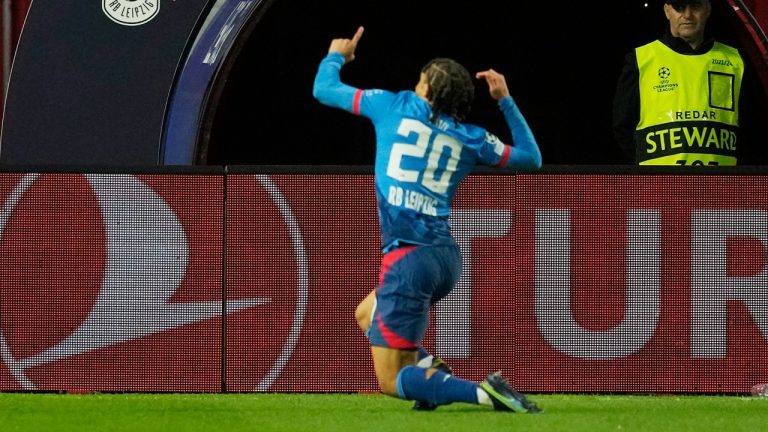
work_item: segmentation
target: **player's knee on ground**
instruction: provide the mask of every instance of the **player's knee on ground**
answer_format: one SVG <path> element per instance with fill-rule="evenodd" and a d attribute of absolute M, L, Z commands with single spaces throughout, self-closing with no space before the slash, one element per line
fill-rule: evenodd
<path fill-rule="evenodd" d="M 397 382 L 399 374 L 403 367 L 416 364 L 416 350 L 403 350 L 373 345 L 371 349 L 375 372 L 380 391 L 385 394 L 391 396 L 398 397 Z"/>
<path fill-rule="evenodd" d="M 379 383 L 379 388 L 382 393 L 390 396 L 399 397 L 397 389 L 397 374 L 392 375 L 387 373 L 385 376 L 376 376 Z"/>

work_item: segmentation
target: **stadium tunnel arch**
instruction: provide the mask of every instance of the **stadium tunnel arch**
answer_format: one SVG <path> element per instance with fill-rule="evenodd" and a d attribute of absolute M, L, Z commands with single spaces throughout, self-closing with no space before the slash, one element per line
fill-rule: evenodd
<path fill-rule="evenodd" d="M 666 25 L 661 0 L 622 0 L 622 5 L 610 6 L 612 17 L 605 19 L 605 4 L 588 2 L 564 8 L 552 3 L 479 1 L 468 9 L 433 0 L 420 2 L 335 0 L 332 4 L 305 0 L 239 1 L 241 18 L 233 21 L 234 8 L 211 16 L 227 25 L 216 24 L 207 42 L 203 31 L 198 38 L 207 55 L 219 48 L 218 66 L 205 81 L 199 75 L 186 83 L 182 73 L 169 109 L 165 129 L 163 158 L 166 165 L 371 165 L 375 155 L 373 129 L 367 120 L 319 105 L 312 97 L 312 84 L 316 68 L 333 37 L 349 37 L 359 24 L 367 27 L 355 62 L 344 68 L 343 80 L 360 88 L 412 89 L 421 66 L 432 57 L 449 56 L 465 64 L 471 72 L 492 67 L 504 73 L 513 94 L 537 136 L 547 164 L 615 164 L 624 162 L 611 134 L 611 107 L 615 84 L 627 50 L 660 36 Z M 756 87 L 749 123 L 756 135 L 765 136 L 768 128 L 768 40 L 742 0 L 712 0 L 714 11 L 708 27 L 719 40 L 740 47 Z M 508 141 L 507 128 L 493 103 L 480 85 L 469 121 L 481 124 Z M 765 165 L 766 153 L 755 147 L 751 160 Z M 188 65 L 196 54 L 193 47 Z"/>

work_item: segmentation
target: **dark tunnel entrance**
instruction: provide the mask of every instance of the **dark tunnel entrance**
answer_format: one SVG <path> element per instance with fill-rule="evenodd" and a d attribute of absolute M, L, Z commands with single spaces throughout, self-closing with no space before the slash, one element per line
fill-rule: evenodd
<path fill-rule="evenodd" d="M 628 163 L 614 142 L 611 130 L 611 109 L 614 89 L 626 52 L 661 35 L 666 25 L 661 0 L 613 2 L 609 8 L 604 3 L 528 2 L 473 2 L 471 8 L 438 1 L 409 2 L 401 1 L 335 1 L 332 8 L 326 3 L 307 0 L 274 1 L 253 27 L 227 71 L 217 81 L 208 109 L 196 156 L 199 165 L 373 165 L 374 156 L 374 131 L 368 120 L 320 105 L 312 96 L 312 84 L 316 69 L 333 37 L 350 37 L 359 24 L 367 28 L 354 62 L 344 67 L 342 79 L 359 88 L 412 89 L 423 64 L 433 57 L 453 57 L 473 72 L 491 67 L 505 74 L 512 94 L 528 120 L 541 146 L 545 164 L 615 164 Z M 470 119 L 509 141 L 509 132 L 485 88 L 478 86 Z M 713 0 L 714 11 L 708 27 L 718 40 L 740 47 L 724 6 Z M 767 118 L 765 93 L 761 91 L 753 109 L 758 120 Z M 755 148 L 750 164 L 766 164 L 766 152 Z M 755 120 L 749 126 L 765 137 L 766 122 Z M 751 75 L 749 58 L 742 52 Z"/>

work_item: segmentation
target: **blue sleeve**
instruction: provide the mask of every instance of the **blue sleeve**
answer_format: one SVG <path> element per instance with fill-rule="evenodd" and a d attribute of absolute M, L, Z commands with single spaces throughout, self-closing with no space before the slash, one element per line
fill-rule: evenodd
<path fill-rule="evenodd" d="M 359 89 L 350 86 L 341 82 L 340 77 L 340 71 L 345 62 L 344 56 L 337 52 L 331 52 L 321 61 L 314 81 L 313 94 L 316 99 L 322 104 L 352 112 L 356 96 L 359 98 Z"/>
<path fill-rule="evenodd" d="M 393 92 L 378 89 L 362 90 L 343 83 L 340 79 L 340 71 L 345 62 L 344 56 L 337 52 L 330 52 L 321 62 L 314 81 L 313 94 L 317 100 L 326 105 L 344 110 L 353 114 L 365 116 L 375 122 L 380 117 L 389 113 L 392 102 L 396 96 Z"/>
<path fill-rule="evenodd" d="M 512 146 L 501 143 L 493 134 L 486 134 L 486 148 L 492 149 L 496 156 L 493 164 L 503 167 L 530 169 L 539 169 L 542 164 L 542 157 L 537 143 L 534 136 L 525 119 L 511 96 L 507 96 L 499 101 L 499 106 L 503 114 L 512 136 Z"/>

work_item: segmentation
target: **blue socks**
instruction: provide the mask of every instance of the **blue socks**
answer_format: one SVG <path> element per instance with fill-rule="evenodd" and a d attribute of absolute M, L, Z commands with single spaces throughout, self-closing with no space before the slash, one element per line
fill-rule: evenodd
<path fill-rule="evenodd" d="M 477 391 L 478 387 L 477 383 L 457 378 L 438 370 L 428 380 L 426 376 L 427 369 L 414 366 L 407 366 L 401 369 L 397 377 L 397 388 L 399 396 L 403 399 L 424 401 L 439 405 L 449 404 L 455 402 L 478 403 Z"/>

